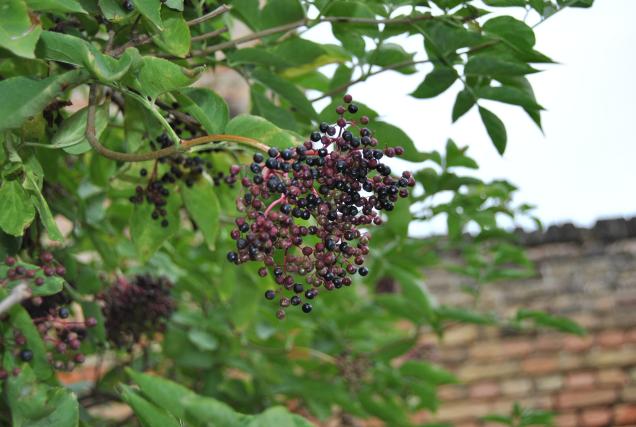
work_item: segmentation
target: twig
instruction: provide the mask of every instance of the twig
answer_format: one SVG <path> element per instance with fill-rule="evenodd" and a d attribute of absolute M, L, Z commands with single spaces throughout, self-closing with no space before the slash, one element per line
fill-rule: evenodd
<path fill-rule="evenodd" d="M 193 51 L 189 56 L 202 56 L 220 50 L 237 46 L 244 43 L 270 35 L 288 31 L 305 26 L 312 26 L 324 22 L 356 24 L 408 24 L 419 21 L 434 19 L 434 15 L 420 15 L 409 17 L 380 19 L 351 17 L 330 16 L 318 18 L 313 20 L 306 18 L 297 21 L 250 34 L 242 37 L 205 48 L 197 51 Z"/>
<path fill-rule="evenodd" d="M 188 26 L 193 26 L 214 18 L 223 14 L 231 10 L 232 6 L 223 4 L 214 10 L 208 13 L 197 18 L 191 20 L 187 22 Z"/>
<path fill-rule="evenodd" d="M 19 304 L 23 301 L 31 297 L 31 291 L 29 287 L 26 283 L 22 282 L 12 289 L 11 293 L 4 299 L 0 303 L 0 316 L 4 315 L 7 312 L 15 305 Z"/>
<path fill-rule="evenodd" d="M 393 64 L 372 72 L 364 74 L 356 79 L 341 85 L 326 92 L 320 96 L 310 100 L 312 103 L 325 98 L 333 95 L 345 90 L 351 86 L 361 82 L 365 81 L 369 78 L 382 73 L 386 71 L 398 69 L 403 68 L 414 65 L 422 64 L 431 62 L 431 60 L 427 59 L 426 60 L 412 61 L 406 61 L 399 63 Z"/>
<path fill-rule="evenodd" d="M 110 159 L 123 162 L 139 162 L 153 160 L 173 155 L 179 152 L 186 151 L 195 146 L 214 142 L 229 141 L 249 146 L 267 153 L 270 147 L 254 139 L 238 135 L 220 134 L 213 134 L 186 140 L 180 140 L 180 144 L 176 144 L 171 146 L 154 151 L 143 153 L 124 153 L 108 149 L 101 144 L 96 136 L 95 127 L 95 118 L 97 99 L 97 89 L 95 84 L 90 85 L 86 132 L 85 135 L 92 148 L 99 154 Z"/>
<path fill-rule="evenodd" d="M 224 27 L 221 28 L 210 32 L 195 36 L 192 37 L 190 41 L 195 42 L 207 39 L 216 37 L 228 31 L 228 28 L 224 26 Z"/>

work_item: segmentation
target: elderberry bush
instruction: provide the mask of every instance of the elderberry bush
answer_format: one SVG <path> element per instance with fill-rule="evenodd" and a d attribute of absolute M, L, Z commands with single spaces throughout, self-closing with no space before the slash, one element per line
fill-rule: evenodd
<path fill-rule="evenodd" d="M 97 297 L 103 302 L 102 311 L 105 319 L 105 323 L 108 340 L 116 346 L 131 349 L 133 345 L 141 342 L 143 337 L 151 337 L 157 332 L 163 332 L 167 321 L 175 307 L 170 291 L 173 285 L 169 280 L 163 277 L 157 277 L 146 274 L 134 276 L 131 280 L 121 277 L 105 292 Z"/>
<path fill-rule="evenodd" d="M 230 237 L 235 240 L 236 250 L 227 254 L 227 260 L 238 265 L 252 261 L 264 264 L 257 273 L 262 277 L 272 274 L 279 288 L 265 292 L 265 299 L 276 300 L 281 307 L 276 314 L 279 319 L 285 318 L 285 308 L 298 305 L 304 313 L 312 312 L 312 302 L 322 289 L 330 291 L 351 285 L 353 275 L 365 276 L 370 272 L 364 265 L 371 237 L 367 227 L 383 224 L 382 211 L 392 211 L 398 199 L 409 197 L 409 188 L 416 184 L 410 171 L 394 177 L 389 166 L 382 162 L 382 158 L 399 156 L 404 153 L 403 147 L 387 147 L 388 141 L 378 141 L 369 127 L 369 119 L 365 116 L 355 119 L 358 108 L 350 95 L 344 95 L 345 106 L 336 107 L 338 118 L 335 124 L 322 123 L 301 146 L 280 150 L 271 147 L 266 156 L 256 153 L 241 182 L 245 192 L 237 201 L 237 207 L 245 215 L 237 218 Z M 238 167 L 233 166 L 232 173 L 238 172 Z"/>

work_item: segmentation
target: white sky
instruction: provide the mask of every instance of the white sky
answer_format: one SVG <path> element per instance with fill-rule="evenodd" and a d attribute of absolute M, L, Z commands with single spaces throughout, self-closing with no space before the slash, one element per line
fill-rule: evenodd
<path fill-rule="evenodd" d="M 456 123 L 451 125 L 450 114 L 459 86 L 455 86 L 439 97 L 429 100 L 418 100 L 408 96 L 423 79 L 424 73 L 407 76 L 388 71 L 350 89 L 354 98 L 374 108 L 387 121 L 404 129 L 422 150 L 442 149 L 450 136 L 460 145 L 470 145 L 469 153 L 480 163 L 479 177 L 486 179 L 505 178 L 519 187 L 517 201 L 537 205 L 536 215 L 546 224 L 572 221 L 579 225 L 590 225 L 598 218 L 636 215 L 636 48 L 636 27 L 632 22 L 636 12 L 636 0 L 597 0 L 592 9 L 570 9 L 561 12 L 536 28 L 537 48 L 560 64 L 538 67 L 547 71 L 530 76 L 538 101 L 548 110 L 543 113 L 544 136 L 521 109 L 497 103 L 483 103 L 502 117 L 508 131 L 508 147 L 503 158 L 498 155 L 487 136 L 475 108 Z M 323 27 L 312 30 L 306 37 L 325 42 L 333 40 L 330 31 Z M 422 50 L 421 37 L 403 42 L 404 47 L 411 52 Z M 430 229 L 440 230 L 434 224 Z"/>

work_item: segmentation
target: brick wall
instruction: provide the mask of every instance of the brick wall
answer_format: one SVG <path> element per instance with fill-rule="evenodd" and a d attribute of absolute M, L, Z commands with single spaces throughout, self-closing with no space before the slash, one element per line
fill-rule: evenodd
<path fill-rule="evenodd" d="M 583 338 L 545 331 L 522 333 L 494 328 L 463 325 L 450 329 L 441 344 L 433 337 L 424 337 L 418 350 L 420 356 L 441 364 L 456 373 L 463 384 L 443 387 L 440 392 L 443 403 L 436 416 L 423 415 L 422 420 L 450 422 L 459 427 L 487 426 L 479 421 L 479 417 L 492 412 L 507 414 L 516 400 L 527 407 L 553 410 L 557 415 L 556 424 L 561 427 L 578 426 L 636 426 L 636 220 L 601 221 L 591 230 L 582 230 L 570 225 L 549 228 L 545 233 L 524 235 L 530 257 L 537 265 L 537 276 L 529 280 L 492 284 L 484 288 L 478 305 L 480 310 L 491 310 L 503 315 L 513 315 L 518 308 L 541 309 L 554 314 L 570 316 L 588 329 L 589 334 Z M 433 295 L 442 303 L 450 305 L 469 305 L 473 299 L 460 291 L 461 279 L 441 271 L 432 271 L 426 281 Z"/>

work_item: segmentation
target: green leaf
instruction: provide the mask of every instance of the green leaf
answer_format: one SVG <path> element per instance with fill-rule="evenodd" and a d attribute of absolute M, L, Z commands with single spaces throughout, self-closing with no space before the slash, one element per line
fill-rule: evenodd
<path fill-rule="evenodd" d="M 268 0 L 265 6 L 260 13 L 260 28 L 265 29 L 301 20 L 305 17 L 305 11 L 300 1 L 298 0 Z M 284 33 L 275 34 L 275 38 L 279 37 Z"/>
<path fill-rule="evenodd" d="M 424 21 L 412 25 L 416 28 L 424 35 L 424 45 L 431 58 L 439 58 L 449 62 L 455 61 L 456 55 L 456 51 L 461 48 L 472 47 L 484 42 L 483 37 L 478 33 L 467 29 L 461 26 L 441 21 L 443 20 L 437 20 Z"/>
<path fill-rule="evenodd" d="M 332 78 L 329 85 L 329 91 L 334 89 L 350 82 L 352 78 L 353 73 L 353 69 L 344 64 L 340 64 L 336 69 Z"/>
<path fill-rule="evenodd" d="M 114 23 L 122 23 L 133 12 L 128 12 L 123 9 L 122 4 L 124 4 L 116 0 L 98 0 L 98 5 L 104 16 L 108 20 Z"/>
<path fill-rule="evenodd" d="M 384 67 L 389 66 L 394 66 L 401 63 L 406 63 L 413 60 L 414 54 L 406 52 L 403 47 L 398 44 L 392 43 L 382 43 L 379 48 L 372 51 L 369 60 L 370 64 L 376 65 Z M 414 65 L 410 65 L 394 69 L 396 71 L 403 74 L 412 74 L 417 71 Z"/>
<path fill-rule="evenodd" d="M 218 134 L 223 132 L 229 120 L 229 109 L 227 104 L 223 98 L 210 89 L 204 88 L 186 88 L 173 93 L 180 105 L 180 110 L 189 114 L 197 120 L 209 134 Z"/>
<path fill-rule="evenodd" d="M 277 126 L 293 131 L 297 131 L 298 125 L 293 113 L 280 107 L 271 102 L 261 91 L 262 86 L 258 84 L 254 84 L 251 88 L 252 111 L 255 115 L 260 116 L 270 121 Z"/>
<path fill-rule="evenodd" d="M 181 427 L 182 425 L 176 418 L 164 409 L 149 402 L 145 399 L 141 397 L 129 387 L 125 385 L 121 385 L 121 394 L 122 400 L 130 406 L 141 423 L 145 427 Z"/>
<path fill-rule="evenodd" d="M 20 183 L 16 180 L 7 180 L 5 179 L 0 187 L 0 228 L 10 235 L 17 236 L 22 236 L 26 227 L 32 222 L 35 216 L 35 209 L 28 196 Z"/>
<path fill-rule="evenodd" d="M 10 315 L 10 320 L 12 327 L 20 330 L 25 337 L 27 341 L 29 348 L 33 353 L 33 358 L 30 364 L 36 377 L 40 380 L 47 380 L 54 374 L 47 358 L 47 350 L 38 330 L 26 309 L 20 305 L 16 305 L 11 308 Z"/>
<path fill-rule="evenodd" d="M 416 98 L 432 98 L 442 93 L 450 87 L 457 79 L 458 75 L 454 68 L 450 67 L 438 66 L 433 69 L 425 78 L 425 79 L 416 89 L 411 95 Z"/>
<path fill-rule="evenodd" d="M 503 154 L 505 151 L 507 140 L 507 135 L 505 127 L 502 121 L 495 114 L 483 107 L 479 107 L 479 113 L 489 135 L 499 154 Z"/>
<path fill-rule="evenodd" d="M 455 122 L 462 116 L 466 113 L 475 105 L 476 101 L 475 97 L 468 89 L 464 89 L 458 93 L 453 107 L 452 114 L 452 121 Z"/>
<path fill-rule="evenodd" d="M 351 56 L 340 46 L 327 44 L 320 44 L 298 37 L 290 37 L 279 43 L 275 47 L 272 52 L 280 61 L 284 61 L 286 64 L 277 68 L 285 68 L 281 75 L 285 77 L 295 77 L 306 74 L 315 70 L 324 65 L 331 63 L 341 63 L 350 60 Z"/>
<path fill-rule="evenodd" d="M 204 68 L 200 67 L 191 70 L 182 67 L 170 61 L 164 59 L 148 56 L 144 56 L 141 61 L 139 69 L 129 72 L 125 78 L 133 88 L 154 100 L 161 94 L 188 86 L 198 79 L 198 77 Z"/>
<path fill-rule="evenodd" d="M 91 328 L 88 335 L 89 339 L 101 344 L 106 342 L 105 320 L 103 315 L 101 306 L 97 302 L 93 301 L 80 300 L 79 302 L 82 308 L 82 312 L 85 318 L 92 317 L 96 319 L 97 323 L 94 327 Z"/>
<path fill-rule="evenodd" d="M 161 7 L 161 0 L 132 0 L 135 7 L 135 9 L 139 11 L 141 15 L 148 19 L 158 30 L 163 30 L 163 25 L 160 11 Z"/>
<path fill-rule="evenodd" d="M 76 112 L 69 118 L 65 119 L 61 126 L 51 140 L 51 144 L 56 147 L 62 149 L 68 153 L 78 155 L 91 150 L 91 146 L 85 136 L 87 120 L 88 106 Z M 96 109 L 95 120 L 95 132 L 98 140 L 108 125 L 108 112 L 107 105 Z"/>
<path fill-rule="evenodd" d="M 180 12 L 164 9 L 161 14 L 164 28 L 162 31 L 156 32 L 152 35 L 153 42 L 164 51 L 177 57 L 184 58 L 189 53 L 191 45 L 191 36 L 190 29 L 185 20 Z"/>
<path fill-rule="evenodd" d="M 491 76 L 495 77 L 500 76 L 516 76 L 539 72 L 525 63 L 515 62 L 495 56 L 485 55 L 478 55 L 470 58 L 467 63 L 464 70 L 466 75 L 487 76 Z"/>
<path fill-rule="evenodd" d="M 476 89 L 477 96 L 481 98 L 488 99 L 519 106 L 532 110 L 541 110 L 544 108 L 540 105 L 530 96 L 523 90 L 508 86 L 501 86 L 497 87 L 487 86 Z"/>
<path fill-rule="evenodd" d="M 26 178 L 23 187 L 29 194 L 32 202 L 35 206 L 39 214 L 40 220 L 44 224 L 50 239 L 57 241 L 62 242 L 64 239 L 55 221 L 48 205 L 41 192 L 43 177 L 43 173 L 39 164 L 25 163 L 24 167 Z"/>
<path fill-rule="evenodd" d="M 477 169 L 478 165 L 473 159 L 465 155 L 468 148 L 467 146 L 460 149 L 451 138 L 447 142 L 446 147 L 445 166 L 446 168 L 455 167 L 465 167 L 473 169 Z"/>
<path fill-rule="evenodd" d="M 281 148 L 290 148 L 298 143 L 293 133 L 281 129 L 265 119 L 257 116 L 247 115 L 239 115 L 231 120 L 228 124 L 225 130 L 226 134 L 238 135 L 253 138 L 258 140 L 267 146 Z"/>
<path fill-rule="evenodd" d="M 540 326 L 543 326 L 551 328 L 564 332 L 581 336 L 586 334 L 586 330 L 574 321 L 564 317 L 551 315 L 551 314 L 541 311 L 537 311 L 521 309 L 517 313 L 517 320 L 531 320 Z"/>
<path fill-rule="evenodd" d="M 27 0 L 27 4 L 30 10 L 66 13 L 79 13 L 86 14 L 87 12 L 78 0 Z"/>
<path fill-rule="evenodd" d="M 280 407 L 273 407 L 254 417 L 247 425 L 247 427 L 272 427 L 270 426 L 284 427 L 313 426 L 300 417 L 300 420 L 305 422 L 305 424 L 299 422 L 298 417 L 294 417 L 286 408 Z"/>
<path fill-rule="evenodd" d="M 522 50 L 531 50 L 535 43 L 536 42 L 533 30 L 525 23 L 510 16 L 500 16 L 489 20 L 483 26 L 483 30 L 487 33 L 494 35 L 518 48 Z"/>
<path fill-rule="evenodd" d="M 374 137 L 378 140 L 381 146 L 400 146 L 404 148 L 404 154 L 399 158 L 414 162 L 419 162 L 429 159 L 428 155 L 417 150 L 413 141 L 406 133 L 396 126 L 380 121 L 372 121 L 369 125 L 369 127 L 373 132 Z"/>
<path fill-rule="evenodd" d="M 181 11 L 185 10 L 184 9 L 184 0 L 166 0 L 164 3 L 165 6 L 174 10 Z"/>
<path fill-rule="evenodd" d="M 108 82 L 118 80 L 124 76 L 132 66 L 136 64 L 139 60 L 139 54 L 136 48 L 129 48 L 117 59 L 103 54 L 90 43 L 78 37 L 51 31 L 44 31 L 38 44 L 37 50 L 37 54 L 39 58 L 62 62 L 85 67 L 96 77 L 101 81 Z"/>
<path fill-rule="evenodd" d="M 272 66 L 278 68 L 284 68 L 290 66 L 290 63 L 285 59 L 274 53 L 259 47 L 252 47 L 250 48 L 244 48 L 228 53 L 228 61 L 229 65 L 234 66 L 245 64 L 253 64 L 267 66 Z"/>
<path fill-rule="evenodd" d="M 291 83 L 287 80 L 264 69 L 260 68 L 252 71 L 252 76 L 259 81 L 276 92 L 284 98 L 289 101 L 292 106 L 309 118 L 316 118 L 317 114 L 312 105 L 306 97 L 304 93 L 298 89 L 295 85 Z"/>
<path fill-rule="evenodd" d="M 138 385 L 142 393 L 153 403 L 159 407 L 163 408 L 179 419 L 185 418 L 185 407 L 181 404 L 181 400 L 194 395 L 192 391 L 176 383 L 163 378 L 138 372 L 130 368 L 126 368 L 126 372 L 131 379 Z"/>
<path fill-rule="evenodd" d="M 236 412 L 229 406 L 224 403 L 212 398 L 198 396 L 188 396 L 181 401 L 186 412 L 187 418 L 191 419 L 200 424 L 210 424 L 214 426 L 233 427 L 244 427 L 246 421 L 249 421 L 250 417 Z"/>
<path fill-rule="evenodd" d="M 151 216 L 154 206 L 148 203 L 136 204 L 133 209 L 130 221 L 130 230 L 132 239 L 141 262 L 145 262 L 162 246 L 164 242 L 175 234 L 179 228 L 179 205 L 178 198 L 173 195 L 167 198 L 167 204 L 165 207 L 167 214 L 165 218 L 168 222 L 168 227 L 162 227 L 161 224 L 162 219 L 152 220 Z"/>
<path fill-rule="evenodd" d="M 260 26 L 259 22 L 260 18 L 259 0 L 231 0 L 232 10 L 232 14 L 237 16 L 246 24 L 253 30 L 258 29 Z"/>
<path fill-rule="evenodd" d="M 180 188 L 181 194 L 187 211 L 201 232 L 209 248 L 214 250 L 220 224 L 220 207 L 213 184 L 207 177 L 202 177 L 190 188 L 181 181 Z"/>
<path fill-rule="evenodd" d="M 35 275 L 32 279 L 33 281 L 38 278 L 43 280 L 43 285 L 36 286 L 33 282 L 29 283 L 31 291 L 33 296 L 47 296 L 56 294 L 62 291 L 64 283 L 64 279 L 55 275 L 51 277 L 44 275 L 43 271 L 34 265 L 22 262 L 18 262 L 16 265 L 21 266 L 28 270 L 32 270 L 36 271 Z M 6 288 L 11 290 L 21 282 L 17 280 L 9 282 Z M 9 267 L 5 265 L 0 265 L 0 274 L 5 276 Z"/>
<path fill-rule="evenodd" d="M 450 384 L 458 382 L 457 378 L 451 373 L 442 368 L 423 361 L 419 361 L 409 360 L 402 364 L 399 369 L 400 373 L 405 376 L 410 376 L 418 378 L 420 380 L 436 385 Z"/>
<path fill-rule="evenodd" d="M 19 128 L 25 120 L 39 113 L 60 94 L 84 80 L 88 76 L 82 71 L 70 71 L 63 74 L 54 76 L 41 80 L 36 80 L 20 76 L 0 81 L 0 115 L 0 130 Z"/>
<path fill-rule="evenodd" d="M 486 5 L 494 7 L 512 7 L 517 6 L 522 7 L 526 5 L 527 1 L 528 0 L 483 0 Z"/>
<path fill-rule="evenodd" d="M 188 337 L 191 343 L 195 345 L 199 350 L 204 351 L 212 351 L 218 348 L 219 343 L 217 339 L 212 335 L 209 332 L 198 329 L 193 329 L 188 332 Z"/>
<path fill-rule="evenodd" d="M 0 15 L 2 19 L 0 22 L 0 48 L 4 48 L 16 55 L 27 58 L 34 58 L 34 50 L 42 30 L 37 20 L 32 21 L 28 13 L 27 5 L 24 0 L 5 0 L 0 7 Z"/>
<path fill-rule="evenodd" d="M 7 399 L 11 409 L 12 427 L 77 427 L 79 422 L 79 405 L 73 393 L 61 387 L 52 387 L 43 383 L 37 382 L 33 372 L 27 364 L 21 368 L 21 374 L 16 377 L 10 376 L 6 383 L 6 391 Z"/>

